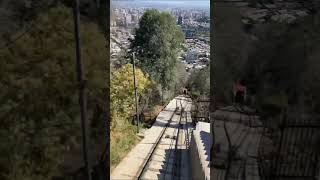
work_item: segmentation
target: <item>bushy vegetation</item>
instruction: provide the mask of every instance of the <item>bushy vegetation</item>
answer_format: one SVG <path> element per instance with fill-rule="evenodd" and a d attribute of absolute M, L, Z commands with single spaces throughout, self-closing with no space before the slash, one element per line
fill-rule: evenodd
<path fill-rule="evenodd" d="M 75 48 L 72 9 L 60 6 L 39 15 L 33 22 L 33 27 L 20 39 L 6 48 L 0 50 L 0 86 L 1 90 L 0 101 L 0 114 L 1 122 L 0 134 L 1 138 L 0 149 L 0 179 L 9 180 L 39 180 L 50 179 L 54 176 L 62 175 L 69 167 L 64 165 L 68 158 L 82 159 L 81 154 L 71 155 L 81 150 L 81 140 L 80 111 L 78 99 L 78 87 L 75 69 Z M 105 39 L 96 24 L 84 22 L 81 25 L 81 35 L 83 46 L 83 58 L 88 90 L 88 115 L 91 145 L 105 143 L 104 134 L 106 129 L 102 115 L 105 107 L 104 99 L 106 86 L 105 79 L 107 74 L 106 69 Z M 15 36 L 22 34 L 26 29 L 21 29 Z M 71 168 L 80 168 L 78 163 Z"/>
<path fill-rule="evenodd" d="M 315 112 L 319 107 L 319 97 L 318 99 L 319 84 L 318 73 L 320 69 L 319 63 L 315 61 L 319 56 L 319 34 L 320 26 L 315 24 L 310 16 L 296 22 L 296 25 L 278 24 L 269 24 L 258 30 L 258 40 L 255 44 L 255 48 L 249 53 L 249 59 L 245 67 L 245 76 L 248 80 L 249 90 L 256 93 L 260 100 L 259 105 L 272 105 L 278 108 L 285 108 L 289 106 L 295 106 L 312 108 Z"/>
<path fill-rule="evenodd" d="M 166 12 L 160 12 L 154 9 L 149 9 L 151 10 L 147 10 L 141 18 L 139 23 L 139 27 L 135 31 L 135 36 L 132 42 L 131 47 L 136 54 L 137 60 L 137 66 L 141 68 L 144 72 L 148 74 L 152 80 L 160 84 L 163 90 L 173 90 L 177 82 L 171 80 L 176 79 L 176 75 L 175 70 L 177 66 L 178 61 L 177 57 L 181 47 L 181 43 L 184 42 L 184 35 L 181 29 L 176 24 L 175 18 Z"/>
<path fill-rule="evenodd" d="M 316 108 L 319 101 L 318 94 L 319 83 L 317 78 L 319 69 L 319 63 L 315 61 L 319 54 L 319 24 L 318 20 L 319 14 L 312 14 L 298 19 L 292 24 L 269 22 L 262 24 L 255 24 L 250 32 L 246 32 L 241 22 L 240 16 L 240 11 L 236 8 L 228 8 L 221 7 L 215 12 L 215 16 L 220 17 L 215 21 L 217 35 L 214 39 L 217 44 L 214 65 L 214 75 L 217 86 L 212 88 L 215 89 L 217 100 L 229 104 L 232 102 L 232 85 L 240 79 L 244 79 L 248 87 L 248 94 L 256 96 L 254 106 L 263 111 L 267 109 L 273 109 L 278 112 L 282 109 L 292 106 L 308 107 L 312 106 L 313 111 L 317 111 Z"/>
<path fill-rule="evenodd" d="M 111 75 L 111 91 L 110 95 L 111 103 L 110 101 L 111 111 L 111 124 L 110 128 L 111 132 L 110 140 L 110 159 L 111 171 L 115 167 L 134 145 L 138 142 L 137 131 L 137 127 L 133 125 L 132 120 L 130 116 L 133 112 L 135 107 L 134 90 L 133 69 L 131 64 L 127 64 L 113 71 Z M 135 71 L 137 86 L 137 90 L 140 97 L 146 95 L 150 90 L 152 86 L 152 83 L 149 79 L 138 67 Z"/>
<path fill-rule="evenodd" d="M 210 92 L 210 69 L 211 68 L 207 67 L 206 68 L 198 70 L 194 70 L 191 74 L 188 80 L 188 87 L 194 94 L 205 95 L 209 96 Z"/>
<path fill-rule="evenodd" d="M 135 29 L 135 37 L 132 41 L 131 48 L 136 54 L 136 76 L 139 104 L 139 114 L 147 109 L 149 114 L 154 115 L 154 112 L 158 111 L 159 104 L 161 104 L 161 97 L 163 92 L 167 92 L 167 99 L 171 98 L 186 82 L 186 72 L 182 64 L 177 61 L 178 53 L 184 39 L 182 31 L 177 26 L 173 17 L 169 14 L 152 9 L 153 10 L 147 10 L 141 18 L 139 24 L 139 28 Z M 130 115 L 134 114 L 134 90 L 132 68 L 130 57 L 132 52 L 123 51 L 117 61 L 113 62 L 112 66 L 111 83 L 111 114 L 112 118 L 111 127 L 111 169 L 113 169 L 135 144 L 138 140 L 136 133 L 137 127 L 131 123 L 132 120 Z"/>

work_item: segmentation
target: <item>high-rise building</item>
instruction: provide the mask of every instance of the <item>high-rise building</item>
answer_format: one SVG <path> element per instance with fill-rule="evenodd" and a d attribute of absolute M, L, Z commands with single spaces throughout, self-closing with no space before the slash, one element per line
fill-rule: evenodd
<path fill-rule="evenodd" d="M 132 22 L 132 20 L 131 22 L 132 18 L 131 14 L 127 14 L 125 17 L 125 19 L 126 25 L 130 25 Z"/>
<path fill-rule="evenodd" d="M 178 19 L 177 25 L 178 23 L 178 25 L 182 25 L 182 16 L 179 16 Z"/>

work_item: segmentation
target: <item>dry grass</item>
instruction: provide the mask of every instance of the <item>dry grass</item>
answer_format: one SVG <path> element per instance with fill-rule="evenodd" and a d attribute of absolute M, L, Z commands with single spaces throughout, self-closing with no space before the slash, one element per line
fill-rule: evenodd
<path fill-rule="evenodd" d="M 136 127 L 130 124 L 131 123 L 126 123 L 128 124 L 125 124 L 120 127 L 116 127 L 115 129 L 111 130 L 110 137 L 110 163 L 111 173 L 113 170 L 121 161 L 128 153 L 139 141 L 139 139 L 136 134 Z"/>
<path fill-rule="evenodd" d="M 136 133 L 136 126 L 135 126 L 131 124 L 126 120 L 122 120 L 122 122 L 126 122 L 127 123 L 118 124 L 115 128 L 111 130 L 110 137 L 110 163 L 111 173 L 114 169 L 121 161 L 130 151 L 140 140 Z M 144 113 L 145 117 L 145 123 L 147 124 L 154 120 L 161 111 L 163 108 L 163 106 L 155 106 L 153 109 Z"/>

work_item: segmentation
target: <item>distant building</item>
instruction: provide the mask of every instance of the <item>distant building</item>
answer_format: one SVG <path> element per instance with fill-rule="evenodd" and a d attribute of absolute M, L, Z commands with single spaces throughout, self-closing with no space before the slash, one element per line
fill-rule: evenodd
<path fill-rule="evenodd" d="M 178 19 L 177 25 L 178 23 L 178 25 L 182 25 L 183 20 L 182 22 L 182 16 L 179 16 Z"/>
<path fill-rule="evenodd" d="M 195 35 L 195 30 L 191 29 L 183 29 L 184 33 L 185 31 L 186 38 L 193 38 Z"/>
<path fill-rule="evenodd" d="M 117 26 L 117 24 L 115 20 L 113 20 L 110 22 L 110 26 L 113 27 Z"/>
<path fill-rule="evenodd" d="M 189 50 L 186 55 L 186 61 L 189 62 L 193 62 L 198 59 L 198 52 L 194 50 Z"/>
<path fill-rule="evenodd" d="M 132 24 L 132 16 L 129 14 L 125 16 L 125 20 L 127 26 L 128 25 Z"/>

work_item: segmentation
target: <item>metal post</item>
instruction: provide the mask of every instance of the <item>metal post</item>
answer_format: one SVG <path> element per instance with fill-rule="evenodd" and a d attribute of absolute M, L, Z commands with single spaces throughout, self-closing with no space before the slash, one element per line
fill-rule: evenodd
<path fill-rule="evenodd" d="M 163 88 L 161 84 L 161 104 L 164 105 L 163 96 Z"/>
<path fill-rule="evenodd" d="M 80 38 L 80 32 L 79 28 L 80 24 L 79 3 L 79 0 L 75 0 L 74 3 L 74 26 L 75 30 L 76 50 L 76 64 L 77 78 L 79 85 L 79 101 L 81 113 L 82 138 L 83 152 L 83 157 L 87 178 L 88 180 L 92 180 L 91 179 L 90 167 L 88 159 L 87 138 L 87 123 L 87 106 L 86 93 L 85 89 L 86 83 L 84 79 L 83 71 L 83 67 L 81 59 L 81 50 L 80 43 L 81 45 Z"/>
<path fill-rule="evenodd" d="M 272 177 L 274 178 L 278 178 L 278 175 L 281 174 L 281 169 L 279 169 L 281 166 L 281 152 L 283 141 L 284 132 L 286 127 L 287 118 L 285 110 L 282 110 L 281 115 L 281 123 L 279 128 L 280 130 L 280 139 L 279 144 L 277 150 L 277 155 L 275 163 L 275 168 L 274 166 Z M 279 170 L 279 174 L 278 172 Z"/>
<path fill-rule="evenodd" d="M 101 179 L 105 179 L 110 178 L 110 150 L 109 152 L 110 146 L 110 128 L 109 130 L 110 124 L 110 103 L 107 103 L 110 102 L 110 88 L 106 88 L 106 92 L 105 90 L 106 96 L 105 101 L 107 102 L 105 108 L 105 123 L 107 128 L 106 135 L 106 147 L 105 152 L 102 156 L 104 157 L 101 160 L 102 164 L 103 178 Z M 110 72 L 110 27 L 105 25 L 105 35 L 107 44 L 106 49 L 106 61 L 107 65 L 106 72 Z M 106 21 L 106 25 L 110 25 L 110 13 L 108 9 L 110 8 L 110 1 L 108 0 L 101 0 L 101 6 L 103 7 L 98 6 L 102 9 L 105 8 L 106 12 L 105 17 L 101 19 Z M 106 84 L 110 87 L 110 78 L 109 76 L 106 80 Z"/>
<path fill-rule="evenodd" d="M 133 52 L 132 57 L 133 73 L 134 82 L 134 86 L 135 100 L 135 106 L 137 125 L 137 133 L 139 133 L 139 120 L 138 107 L 137 92 L 136 82 L 135 71 L 135 55 Z"/>
<path fill-rule="evenodd" d="M 178 107 L 177 102 L 179 100 L 176 100 L 176 109 Z"/>

